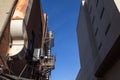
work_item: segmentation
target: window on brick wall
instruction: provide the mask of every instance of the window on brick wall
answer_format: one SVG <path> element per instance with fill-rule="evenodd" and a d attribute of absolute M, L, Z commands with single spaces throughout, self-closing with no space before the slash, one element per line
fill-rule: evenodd
<path fill-rule="evenodd" d="M 33 53 L 34 49 L 34 47 L 35 35 L 33 31 L 32 30 L 30 37 L 29 46 L 30 44 L 29 48 L 31 53 Z"/>

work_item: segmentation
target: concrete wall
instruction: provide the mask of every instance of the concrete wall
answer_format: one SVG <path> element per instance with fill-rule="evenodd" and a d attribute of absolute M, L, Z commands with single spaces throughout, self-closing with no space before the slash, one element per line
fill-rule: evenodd
<path fill-rule="evenodd" d="M 84 5 L 82 6 L 81 7 L 79 19 L 77 30 L 78 37 L 78 41 L 80 53 L 81 69 L 79 75 L 81 77 L 78 77 L 82 80 L 96 80 L 96 79 L 94 75 L 94 69 L 96 65 L 97 61 L 98 63 L 97 53 L 98 55 L 97 51 L 94 38 L 93 37 L 93 32 L 91 28 L 90 18 L 89 17 L 87 11 L 87 9 Z M 79 80 L 78 78 L 77 80 Z"/>
<path fill-rule="evenodd" d="M 116 6 L 114 0 L 84 0 L 86 1 L 85 4 L 82 5 L 81 8 L 79 16 L 78 24 L 77 27 L 78 41 L 80 53 L 81 69 L 77 78 L 77 80 L 96 80 L 95 75 L 96 72 L 101 65 L 106 59 L 106 57 L 110 54 L 111 48 L 112 50 L 114 46 L 113 46 L 116 42 L 118 38 L 120 35 L 120 29 L 119 24 L 120 26 L 120 20 L 119 5 Z M 105 69 L 109 71 L 106 74 L 105 72 L 105 77 L 101 77 L 97 79 L 99 80 L 110 80 L 108 77 L 109 77 L 115 68 L 111 68 L 109 69 Z M 116 80 L 118 79 L 114 79 L 114 75 L 113 78 L 111 80 Z M 119 61 L 116 66 L 117 67 L 119 63 Z M 115 65 L 113 63 L 111 67 Z M 111 58 L 113 57 L 109 57 L 109 59 Z M 115 56 L 114 53 L 113 56 Z M 118 50 L 117 52 L 119 52 Z M 109 62 L 108 60 L 107 62 Z M 118 71 L 117 73 L 119 73 Z"/>

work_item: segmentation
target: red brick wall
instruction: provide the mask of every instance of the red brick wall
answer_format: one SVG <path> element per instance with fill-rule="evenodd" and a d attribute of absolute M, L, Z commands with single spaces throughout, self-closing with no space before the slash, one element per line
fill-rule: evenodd
<path fill-rule="evenodd" d="M 6 57 L 9 46 L 9 32 L 10 34 L 9 27 L 9 23 L 8 25 L 5 29 L 1 37 L 0 44 L 0 56 L 1 56 L 0 60 L 0 64 L 4 64 L 3 63 L 1 59 L 4 59 L 2 60 L 6 61 Z"/>

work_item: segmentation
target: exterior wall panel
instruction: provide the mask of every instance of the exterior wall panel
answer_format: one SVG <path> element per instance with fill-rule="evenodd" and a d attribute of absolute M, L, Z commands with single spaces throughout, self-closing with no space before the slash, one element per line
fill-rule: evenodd
<path fill-rule="evenodd" d="M 119 67 L 119 61 L 116 59 L 119 59 L 119 52 L 120 52 L 118 48 L 119 48 L 120 42 L 119 38 L 120 36 L 120 16 L 118 2 L 116 6 L 116 3 L 113 1 L 115 0 L 85 0 L 85 4 L 82 5 L 81 8 L 78 23 L 77 28 L 78 42 L 80 53 L 81 69 L 78 75 L 77 80 L 118 80 L 120 79 L 117 75 L 120 73 L 118 68 L 116 67 Z M 119 72 L 114 72 L 117 71 Z"/>

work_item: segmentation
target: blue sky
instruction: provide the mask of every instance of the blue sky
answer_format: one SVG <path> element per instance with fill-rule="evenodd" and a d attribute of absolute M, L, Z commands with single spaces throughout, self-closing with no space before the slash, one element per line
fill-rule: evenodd
<path fill-rule="evenodd" d="M 78 17 L 80 5 L 81 0 L 42 0 L 42 3 L 43 11 L 47 13 L 48 17 L 48 24 L 49 30 L 50 30 L 54 31 L 55 35 L 55 45 L 52 52 L 56 54 L 57 60 L 56 58 L 56 63 L 55 70 L 52 71 L 51 80 L 75 80 L 76 77 L 80 68 L 79 55 L 77 40 L 76 30 L 78 19 Z"/>

